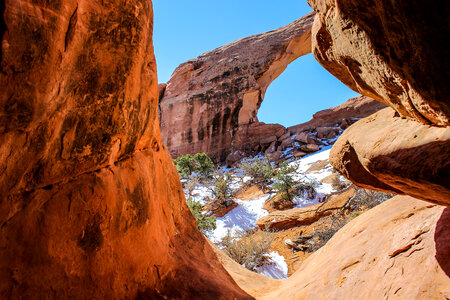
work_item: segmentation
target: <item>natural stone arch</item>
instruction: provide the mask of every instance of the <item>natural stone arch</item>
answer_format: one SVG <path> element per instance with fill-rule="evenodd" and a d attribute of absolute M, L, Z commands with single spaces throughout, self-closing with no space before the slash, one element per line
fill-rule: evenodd
<path fill-rule="evenodd" d="M 241 39 L 206 53 L 179 66 L 174 72 L 160 101 L 161 121 L 161 128 L 163 140 L 174 157 L 188 153 L 205 152 L 216 160 L 224 160 L 227 154 L 236 149 L 242 149 L 258 143 L 262 133 L 270 131 L 282 136 L 286 130 L 282 125 L 258 123 L 257 113 L 269 85 L 286 69 L 287 65 L 299 57 L 311 53 L 311 30 L 315 13 L 313 12 L 287 25 L 275 30 Z"/>

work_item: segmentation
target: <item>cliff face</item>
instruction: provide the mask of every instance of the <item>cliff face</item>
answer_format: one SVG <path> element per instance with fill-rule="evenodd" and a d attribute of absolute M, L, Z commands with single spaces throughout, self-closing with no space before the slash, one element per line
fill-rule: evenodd
<path fill-rule="evenodd" d="M 152 1 L 117 1 L 99 2 L 87 0 L 51 1 L 5 1 L 2 10 L 0 93 L 0 249 L 0 298 L 98 298 L 197 298 L 247 298 L 221 266 L 204 238 L 196 228 L 193 218 L 185 205 L 180 183 L 171 158 L 160 137 L 157 115 L 158 96 L 155 63 L 152 44 Z"/>
<path fill-rule="evenodd" d="M 161 129 L 164 142 L 174 157 L 188 153 L 206 152 L 216 160 L 225 160 L 226 156 L 233 150 L 237 150 L 241 145 L 235 145 L 235 136 L 237 131 L 244 132 L 253 128 L 253 123 L 257 122 L 256 114 L 268 86 L 276 77 L 282 73 L 289 63 L 301 56 L 311 52 L 310 31 L 314 17 L 314 12 L 286 26 L 276 30 L 242 39 L 204 54 L 179 66 L 174 72 L 167 86 L 160 103 L 161 113 Z M 259 123 L 258 127 L 265 126 Z"/>
<path fill-rule="evenodd" d="M 334 167 L 358 185 L 363 187 L 408 194 L 429 201 L 450 205 L 450 187 L 449 183 L 450 131 L 449 124 L 450 112 L 448 79 L 449 75 L 449 50 L 440 43 L 449 35 L 448 19 L 449 5 L 448 1 L 436 1 L 432 3 L 403 1 L 375 0 L 363 2 L 348 0 L 309 0 L 310 4 L 317 12 L 312 31 L 312 44 L 314 56 L 331 73 L 354 90 L 387 104 L 395 110 L 386 110 L 354 124 L 338 141 L 333 148 L 330 160 Z"/>

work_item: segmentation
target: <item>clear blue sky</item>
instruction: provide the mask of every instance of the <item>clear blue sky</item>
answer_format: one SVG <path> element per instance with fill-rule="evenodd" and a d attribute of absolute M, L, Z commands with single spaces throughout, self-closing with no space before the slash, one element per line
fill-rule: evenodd
<path fill-rule="evenodd" d="M 154 44 L 158 70 L 158 79 L 160 83 L 168 81 L 172 73 L 178 65 L 205 52 L 221 46 L 243 37 L 275 29 L 285 25 L 307 14 L 312 10 L 305 0 L 231 0 L 225 1 L 203 0 L 153 0 L 154 12 Z M 317 111 L 338 105 L 357 94 L 344 85 L 330 74 L 310 54 L 296 60 L 269 86 L 264 100 L 258 113 L 259 120 L 267 123 L 278 123 L 288 127 L 310 120 L 313 114 Z"/>

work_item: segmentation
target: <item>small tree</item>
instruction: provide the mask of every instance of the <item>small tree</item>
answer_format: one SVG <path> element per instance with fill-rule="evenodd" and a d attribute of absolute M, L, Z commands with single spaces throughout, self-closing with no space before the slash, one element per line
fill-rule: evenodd
<path fill-rule="evenodd" d="M 189 154 L 184 155 L 179 157 L 174 160 L 175 165 L 179 174 L 181 178 L 188 178 L 193 172 L 197 172 L 203 177 L 209 177 L 211 173 L 212 173 L 214 169 L 214 165 L 211 159 L 204 153 L 198 153 L 193 156 Z"/>
<path fill-rule="evenodd" d="M 195 161 L 193 156 L 189 154 L 186 154 L 175 159 L 174 162 L 177 170 L 181 178 L 188 178 L 192 173 L 194 169 L 194 163 Z"/>
<path fill-rule="evenodd" d="M 283 198 L 288 201 L 292 201 L 297 192 L 293 189 L 295 182 L 292 174 L 295 170 L 295 167 L 289 166 L 288 162 L 284 161 L 279 166 L 279 170 L 275 176 L 277 180 L 274 185 L 274 188 L 278 191 L 276 192 L 282 193 Z"/>
<path fill-rule="evenodd" d="M 213 176 L 212 187 L 211 189 L 212 193 L 216 200 L 217 200 L 221 203 L 225 203 L 232 198 L 232 192 L 230 184 L 231 184 L 232 180 L 231 176 L 228 172 L 226 173 L 222 173 L 224 172 L 217 170 Z"/>
<path fill-rule="evenodd" d="M 201 232 L 202 231 L 205 234 L 212 231 L 217 228 L 216 227 L 216 220 L 214 216 L 206 216 L 202 213 L 202 209 L 203 207 L 201 203 L 190 198 L 187 200 L 187 204 L 190 210 L 194 216 L 196 220 L 197 226 Z"/>
<path fill-rule="evenodd" d="M 214 169 L 214 164 L 211 159 L 210 159 L 206 153 L 198 153 L 194 155 L 195 166 L 194 164 L 194 171 L 200 174 L 204 177 L 209 177 L 213 171 Z"/>
<path fill-rule="evenodd" d="M 256 156 L 253 160 L 249 161 L 243 161 L 240 166 L 244 172 L 244 176 L 249 176 L 251 179 L 251 183 L 259 185 L 262 190 L 263 190 L 271 183 L 274 176 L 274 171 L 269 160 L 266 158 L 260 159 Z"/>

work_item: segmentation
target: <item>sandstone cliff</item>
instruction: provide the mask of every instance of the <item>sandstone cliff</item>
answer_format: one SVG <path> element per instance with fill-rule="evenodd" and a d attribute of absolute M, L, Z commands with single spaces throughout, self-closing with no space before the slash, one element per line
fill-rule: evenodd
<path fill-rule="evenodd" d="M 282 73 L 289 63 L 301 56 L 311 52 L 310 31 L 314 17 L 314 12 L 286 26 L 276 30 L 238 40 L 232 43 L 206 53 L 179 66 L 174 72 L 167 86 L 160 104 L 161 110 L 161 129 L 164 142 L 174 157 L 188 153 L 206 152 L 216 160 L 225 160 L 226 156 L 233 150 L 237 150 L 241 145 L 235 145 L 235 136 L 253 130 L 257 112 L 268 86 L 276 77 Z M 259 124 L 257 127 L 274 126 Z"/>
<path fill-rule="evenodd" d="M 219 263 L 205 239 L 196 228 L 193 218 L 186 206 L 180 183 L 171 158 L 160 137 L 157 115 L 158 93 L 152 42 L 152 1 L 99 1 L 83 0 L 52 1 L 2 0 L 1 62 L 0 83 L 0 299 L 57 299 L 190 298 L 250 298 L 241 291 Z"/>

